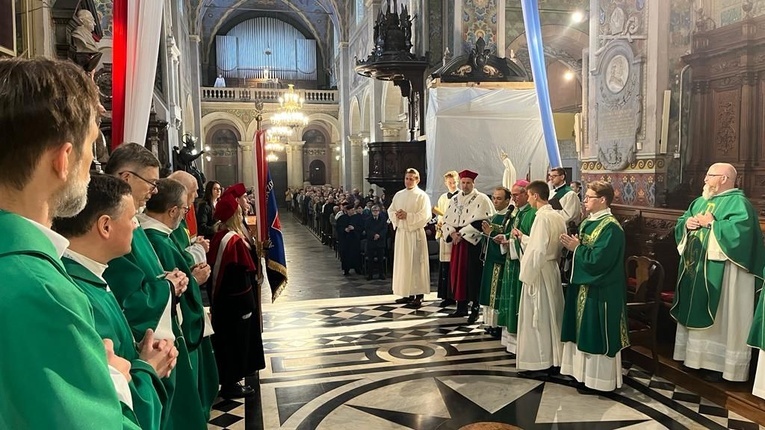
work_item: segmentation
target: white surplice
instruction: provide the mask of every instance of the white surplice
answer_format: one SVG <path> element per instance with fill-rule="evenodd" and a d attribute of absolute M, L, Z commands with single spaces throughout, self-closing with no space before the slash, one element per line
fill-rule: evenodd
<path fill-rule="evenodd" d="M 561 340 L 561 330 L 564 302 L 560 273 L 558 265 L 562 249 L 559 239 L 560 235 L 566 233 L 565 218 L 547 204 L 538 209 L 531 229 L 527 246 L 521 259 L 519 278 L 522 283 L 518 320 L 517 347 L 517 368 L 521 370 L 543 370 L 555 366 L 560 366 L 563 346 Z"/>
<path fill-rule="evenodd" d="M 405 189 L 396 193 L 388 210 L 389 219 L 395 231 L 393 275 L 392 280 L 393 293 L 400 296 L 406 296 L 430 293 L 430 281 L 429 260 L 426 235 L 424 228 L 431 219 L 431 206 L 429 196 L 417 186 L 412 189 Z M 407 213 L 406 219 L 397 219 L 396 213 L 400 208 Z"/>

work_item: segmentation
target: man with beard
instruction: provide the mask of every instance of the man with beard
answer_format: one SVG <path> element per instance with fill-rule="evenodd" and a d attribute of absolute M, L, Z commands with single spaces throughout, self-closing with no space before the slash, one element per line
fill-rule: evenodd
<path fill-rule="evenodd" d="M 483 222 L 481 226 L 484 235 L 482 242 L 484 261 L 479 301 L 483 307 L 484 321 L 487 333 L 499 339 L 501 333 L 497 319 L 498 313 L 497 309 L 498 299 L 502 289 L 502 280 L 505 262 L 506 258 L 502 251 L 501 247 L 502 239 L 498 238 L 506 233 L 506 227 L 510 225 L 511 215 L 514 208 L 511 204 L 511 191 L 503 187 L 496 187 L 493 193 L 492 200 L 496 212 L 492 219 Z"/>
<path fill-rule="evenodd" d="M 443 301 L 438 305 L 443 308 L 454 304 L 453 295 L 450 290 L 449 283 L 449 271 L 452 243 L 446 241 L 447 237 L 442 234 L 443 217 L 446 212 L 450 200 L 457 194 L 458 190 L 457 183 L 459 179 L 459 174 L 455 171 L 448 171 L 444 176 L 444 181 L 447 191 L 440 196 L 433 211 L 437 216 L 436 238 L 439 240 L 439 271 L 437 297 Z"/>
<path fill-rule="evenodd" d="M 479 307 L 478 301 L 481 279 L 480 245 L 482 221 L 490 219 L 495 211 L 492 203 L 488 196 L 476 190 L 474 186 L 474 181 L 478 174 L 469 170 L 463 170 L 459 174 L 462 191 L 453 197 L 444 216 L 442 232 L 452 244 L 452 248 L 450 268 L 450 287 L 458 304 L 457 310 L 451 315 L 457 317 L 467 316 L 468 310 L 468 302 L 472 302 L 468 323 L 473 324 L 477 320 Z"/>
<path fill-rule="evenodd" d="M 199 427 L 207 422 L 212 403 L 216 396 L 218 385 L 218 375 L 209 338 L 204 336 L 206 324 L 205 315 L 199 284 L 206 282 L 210 274 L 210 267 L 205 263 L 191 267 L 170 236 L 180 225 L 188 210 L 186 186 L 172 179 L 160 179 L 157 184 L 157 191 L 147 203 L 145 213 L 137 216 L 164 269 L 169 271 L 178 268 L 188 277 L 188 287 L 176 300 L 175 309 L 181 323 L 181 331 L 188 356 L 187 361 L 182 361 L 177 368 L 176 387 L 174 406 L 188 410 L 185 419 L 190 428 Z"/>
<path fill-rule="evenodd" d="M 0 427 L 12 429 L 80 429 L 84 428 L 139 429 L 136 418 L 129 406 L 130 362 L 115 355 L 112 340 L 101 338 L 96 330 L 92 310 L 86 296 L 66 273 L 60 258 L 70 242 L 50 229 L 52 217 L 73 217 L 85 207 L 93 142 L 98 134 L 96 119 L 99 109 L 98 92 L 92 81 L 75 64 L 40 58 L 30 59 L 0 59 L 0 238 L 0 275 L 3 280 L 0 292 L 0 338 L 5 339 L 0 358 Z"/>
<path fill-rule="evenodd" d="M 737 172 L 732 165 L 724 163 L 710 165 L 704 181 L 703 195 L 692 202 L 689 208 L 678 220 L 675 230 L 675 235 L 681 257 L 674 300 L 670 313 L 678 321 L 673 358 L 694 369 L 705 369 L 703 377 L 712 381 L 746 381 L 748 377 L 751 352 L 747 344 L 747 328 L 751 327 L 756 290 L 762 288 L 762 274 L 765 263 L 765 254 L 757 213 L 741 190 L 735 188 Z"/>
<path fill-rule="evenodd" d="M 503 285 L 497 306 L 498 316 L 497 314 L 498 325 L 502 327 L 501 344 L 506 347 L 508 353 L 515 354 L 517 349 L 517 335 L 518 314 L 522 284 L 519 279 L 520 261 L 529 236 L 536 212 L 535 208 L 528 204 L 528 196 L 526 188 L 530 183 L 519 179 L 512 187 L 511 192 L 516 208 L 511 216 L 512 218 L 508 226 L 510 232 L 496 237 L 506 251 L 506 260 L 503 272 Z"/>
<path fill-rule="evenodd" d="M 181 332 L 174 306 L 174 297 L 180 296 L 186 289 L 189 281 L 186 275 L 177 269 L 167 272 L 163 268 L 143 228 L 136 218 L 137 227 L 134 232 L 130 253 L 110 261 L 103 275 L 121 306 L 129 323 L 136 341 L 140 342 L 147 329 L 153 329 L 156 339 L 164 339 L 175 341 Z M 105 167 L 105 173 L 121 178 L 130 185 L 135 207 L 140 211 L 144 209 L 147 201 L 157 192 L 157 183 L 159 176 L 159 163 L 155 156 L 146 148 L 136 143 L 125 143 L 113 150 Z M 188 366 L 188 353 L 185 342 L 174 342 L 179 351 L 178 366 L 169 378 L 163 379 L 169 398 L 174 399 L 177 369 Z M 164 424 L 171 428 L 175 425 L 181 426 L 185 424 L 185 411 L 175 405 L 174 401 L 170 405 L 169 420 Z"/>

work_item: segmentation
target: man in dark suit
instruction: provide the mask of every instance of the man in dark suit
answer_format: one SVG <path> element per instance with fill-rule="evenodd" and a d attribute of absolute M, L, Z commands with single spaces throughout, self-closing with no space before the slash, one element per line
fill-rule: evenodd
<path fill-rule="evenodd" d="M 371 209 L 371 216 L 365 221 L 366 243 L 366 257 L 367 279 L 371 280 L 376 270 L 378 271 L 381 281 L 385 279 L 385 273 L 384 258 L 388 232 L 387 219 L 381 215 L 379 206 L 373 205 Z"/>

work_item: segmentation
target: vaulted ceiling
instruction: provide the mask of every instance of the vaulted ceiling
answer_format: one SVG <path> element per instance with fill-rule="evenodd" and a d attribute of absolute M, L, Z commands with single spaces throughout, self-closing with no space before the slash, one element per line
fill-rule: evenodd
<path fill-rule="evenodd" d="M 190 0 L 191 15 L 189 19 L 192 31 L 201 36 L 203 62 L 207 63 L 216 35 L 229 29 L 240 22 L 256 16 L 278 16 L 294 23 L 296 27 L 305 32 L 307 37 L 316 39 L 317 43 L 325 58 L 331 58 L 331 50 L 330 41 L 338 42 L 333 34 L 338 34 L 341 40 L 347 40 L 348 22 L 350 0 Z"/>

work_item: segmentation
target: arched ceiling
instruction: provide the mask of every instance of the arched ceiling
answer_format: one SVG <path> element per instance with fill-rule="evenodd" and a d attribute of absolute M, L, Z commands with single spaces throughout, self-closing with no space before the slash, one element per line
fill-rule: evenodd
<path fill-rule="evenodd" d="M 256 14 L 282 14 L 291 18 L 303 26 L 315 38 L 324 58 L 332 58 L 332 48 L 330 44 L 336 29 L 342 40 L 347 40 L 347 26 L 349 10 L 348 4 L 350 0 L 189 0 L 191 13 L 190 20 L 191 27 L 201 36 L 203 61 L 208 60 L 216 34 L 223 28 L 230 28 L 232 22 L 237 23 Z"/>

